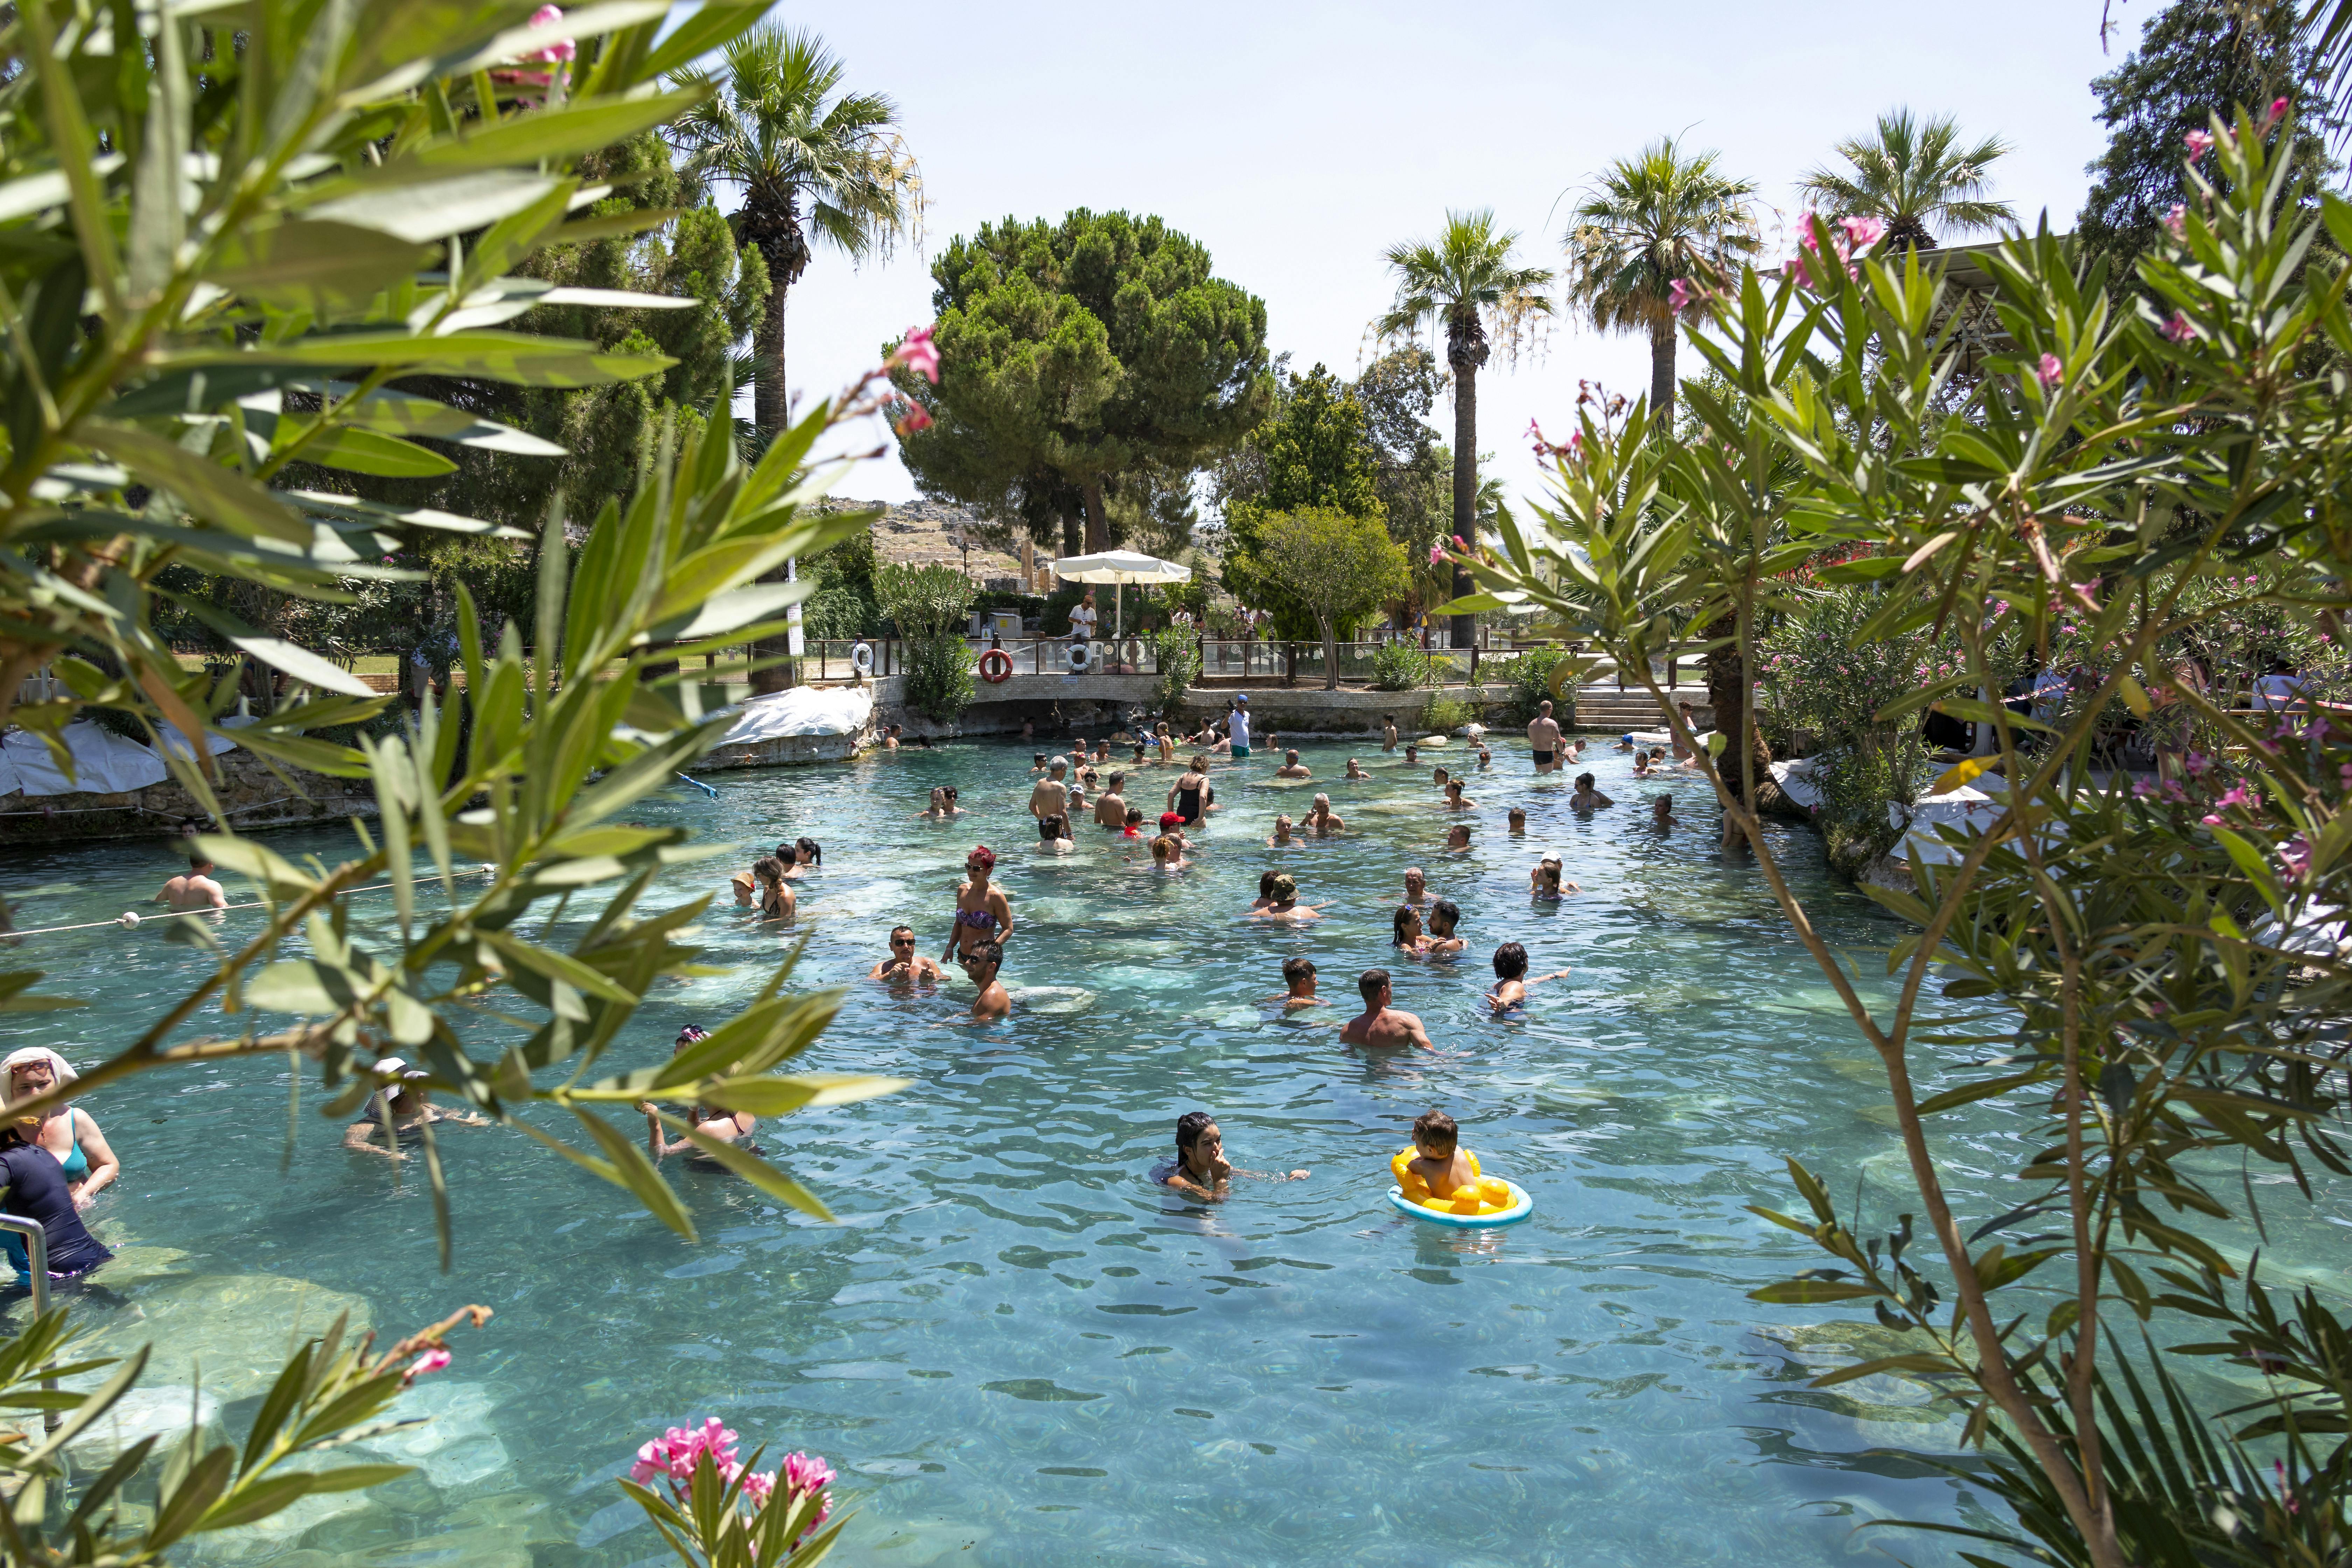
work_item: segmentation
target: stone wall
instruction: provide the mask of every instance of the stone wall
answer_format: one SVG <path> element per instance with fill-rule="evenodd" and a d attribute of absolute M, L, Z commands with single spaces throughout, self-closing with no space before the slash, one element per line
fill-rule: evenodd
<path fill-rule="evenodd" d="M 28 845 L 71 841 L 148 838 L 213 827 L 206 810 L 177 781 L 168 780 L 140 790 L 112 793 L 82 792 L 29 796 L 20 792 L 0 796 L 0 845 Z M 252 752 L 241 748 L 218 754 L 215 793 L 236 832 L 375 816 L 373 795 L 366 781 L 338 779 L 281 765 L 282 779 Z"/>

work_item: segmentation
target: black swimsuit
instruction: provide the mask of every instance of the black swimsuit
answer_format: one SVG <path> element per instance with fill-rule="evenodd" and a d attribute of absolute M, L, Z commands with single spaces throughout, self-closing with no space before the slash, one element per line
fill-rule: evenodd
<path fill-rule="evenodd" d="M 1185 788 L 1180 784 L 1177 792 L 1177 814 L 1181 821 L 1188 826 L 1198 822 L 1201 818 L 1201 791 L 1200 787 Z"/>
<path fill-rule="evenodd" d="M 57 1278 L 80 1274 L 110 1259 L 114 1255 L 89 1233 L 79 1215 L 60 1162 L 45 1148 L 21 1142 L 0 1150 L 0 1179 L 7 1184 L 6 1199 L 0 1201 L 0 1212 L 37 1221 L 44 1226 L 48 1273 Z"/>

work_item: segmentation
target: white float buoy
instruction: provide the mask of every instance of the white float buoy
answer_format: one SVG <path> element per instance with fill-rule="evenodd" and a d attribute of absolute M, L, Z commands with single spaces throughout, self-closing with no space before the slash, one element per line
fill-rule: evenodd
<path fill-rule="evenodd" d="M 141 916 L 135 911 L 125 911 L 119 919 L 118 923 L 126 929 L 135 927 L 141 922 Z"/>

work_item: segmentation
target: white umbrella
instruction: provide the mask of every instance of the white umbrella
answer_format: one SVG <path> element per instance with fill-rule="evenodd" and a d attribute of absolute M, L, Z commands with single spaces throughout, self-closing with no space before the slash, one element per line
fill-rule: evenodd
<path fill-rule="evenodd" d="M 1127 584 L 1189 582 L 1192 571 L 1187 566 L 1137 552 L 1121 551 L 1109 551 L 1090 554 L 1062 558 L 1054 563 L 1053 572 L 1062 579 L 1089 584 L 1115 584 L 1115 639 L 1123 622 L 1123 600 L 1118 590 Z"/>

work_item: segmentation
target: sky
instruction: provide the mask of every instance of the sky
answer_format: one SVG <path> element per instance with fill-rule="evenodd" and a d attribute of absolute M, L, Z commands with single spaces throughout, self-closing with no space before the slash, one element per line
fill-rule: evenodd
<path fill-rule="evenodd" d="M 1393 297 L 1384 248 L 1434 233 L 1447 209 L 1493 208 L 1529 264 L 1557 268 L 1567 215 L 1598 167 L 1664 133 L 1722 153 L 1724 169 L 1759 182 L 1769 243 L 1785 250 L 1801 175 L 1892 106 L 1957 116 L 1964 132 L 2000 134 L 2015 149 L 1993 166 L 1995 191 L 2030 222 L 2042 211 L 2069 229 L 2104 140 L 2088 80 L 2117 64 L 2157 0 L 2116 0 L 2119 31 L 2103 55 L 2097 4 L 1981 0 L 1964 8 L 1877 4 L 1529 4 L 1503 0 L 1462 6 L 1196 0 L 1186 5 L 803 2 L 775 15 L 820 33 L 846 61 L 848 86 L 893 97 L 929 195 L 923 245 L 859 267 L 821 249 L 789 303 L 787 373 L 796 395 L 837 389 L 875 363 L 882 344 L 932 315 L 927 253 L 992 219 L 1056 217 L 1077 206 L 1155 214 L 1208 247 L 1217 272 L 1266 301 L 1270 350 L 1351 375 L 1373 352 L 1370 324 Z M 1517 506 L 1543 492 L 1527 426 L 1568 427 L 1580 378 L 1633 394 L 1648 387 L 1647 341 L 1598 335 L 1564 319 L 1514 366 L 1498 353 L 1478 380 L 1479 447 Z M 890 501 L 915 498 L 914 484 L 893 455 L 859 466 L 838 493 Z M 1432 421 L 1450 442 L 1453 409 L 1441 400 Z"/>

